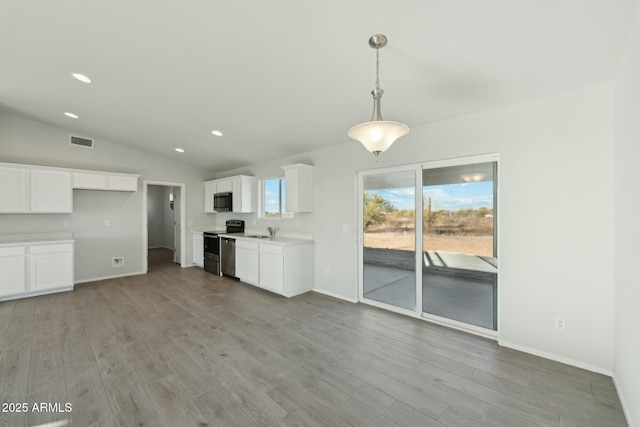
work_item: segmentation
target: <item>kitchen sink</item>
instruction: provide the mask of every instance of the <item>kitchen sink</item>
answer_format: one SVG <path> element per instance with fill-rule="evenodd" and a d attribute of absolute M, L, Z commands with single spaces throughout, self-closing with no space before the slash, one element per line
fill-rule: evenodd
<path fill-rule="evenodd" d="M 250 236 L 244 236 L 246 237 L 260 239 L 269 239 L 272 237 L 265 235 L 252 235 Z"/>

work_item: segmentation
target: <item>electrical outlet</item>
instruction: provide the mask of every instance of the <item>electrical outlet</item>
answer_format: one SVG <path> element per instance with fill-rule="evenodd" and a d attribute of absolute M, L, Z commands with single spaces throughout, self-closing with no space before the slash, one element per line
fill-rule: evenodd
<path fill-rule="evenodd" d="M 104 221 L 104 225 L 106 226 L 110 226 L 110 221 L 109 219 L 105 219 Z"/>
<path fill-rule="evenodd" d="M 122 257 L 115 257 L 117 258 L 112 258 L 112 268 L 116 268 L 123 267 L 124 265 L 124 258 Z"/>
<path fill-rule="evenodd" d="M 554 317 L 553 322 L 554 320 L 554 327 L 556 330 L 565 331 L 566 331 L 566 319 L 563 317 Z"/>
<path fill-rule="evenodd" d="M 64 221 L 63 222 L 63 228 L 69 228 L 70 226 L 70 221 L 66 220 Z"/>

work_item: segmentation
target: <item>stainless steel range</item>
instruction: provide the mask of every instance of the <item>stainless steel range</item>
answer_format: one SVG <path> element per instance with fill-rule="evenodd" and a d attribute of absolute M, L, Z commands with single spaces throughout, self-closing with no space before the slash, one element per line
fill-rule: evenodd
<path fill-rule="evenodd" d="M 204 269 L 209 272 L 219 275 L 224 274 L 235 277 L 235 239 L 221 238 L 220 235 L 227 233 L 240 233 L 244 232 L 244 221 L 240 220 L 227 220 L 225 224 L 226 226 L 226 232 L 203 232 L 204 242 Z M 224 243 L 224 250 L 222 249 Z"/>
<path fill-rule="evenodd" d="M 219 233 L 215 232 L 203 232 L 204 242 L 204 269 L 209 272 L 219 275 L 221 274 L 220 265 L 220 240 Z"/>

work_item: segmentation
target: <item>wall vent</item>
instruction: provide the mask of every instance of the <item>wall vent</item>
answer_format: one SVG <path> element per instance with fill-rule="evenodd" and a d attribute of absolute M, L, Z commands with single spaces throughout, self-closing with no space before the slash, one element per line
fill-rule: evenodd
<path fill-rule="evenodd" d="M 93 139 L 90 139 L 72 135 L 70 137 L 70 144 L 73 145 L 93 149 L 94 142 Z"/>

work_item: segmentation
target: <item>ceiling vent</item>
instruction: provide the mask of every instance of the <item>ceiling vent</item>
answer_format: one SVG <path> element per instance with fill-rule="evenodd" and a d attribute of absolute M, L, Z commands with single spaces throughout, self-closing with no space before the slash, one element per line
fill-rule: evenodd
<path fill-rule="evenodd" d="M 90 139 L 71 135 L 70 138 L 70 144 L 73 145 L 93 149 L 93 145 L 94 143 L 93 139 Z"/>

